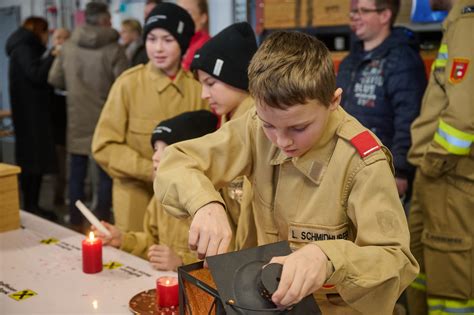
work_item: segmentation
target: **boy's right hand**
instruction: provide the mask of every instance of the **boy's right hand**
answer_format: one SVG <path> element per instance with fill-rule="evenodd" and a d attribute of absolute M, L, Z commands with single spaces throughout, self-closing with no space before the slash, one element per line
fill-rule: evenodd
<path fill-rule="evenodd" d="M 189 232 L 189 246 L 191 250 L 197 250 L 199 260 L 206 257 L 224 253 L 226 253 L 232 237 L 232 231 L 229 225 L 226 213 L 224 208 L 220 203 L 212 202 L 202 207 L 196 212 L 191 224 Z"/>
<path fill-rule="evenodd" d="M 110 233 L 110 236 L 105 235 L 93 226 L 91 226 L 91 230 L 94 232 L 95 236 L 101 239 L 103 243 L 103 245 L 108 245 L 116 248 L 120 248 L 122 241 L 122 234 L 120 230 L 118 228 L 108 222 L 102 221 L 101 222 L 106 228 Z"/>

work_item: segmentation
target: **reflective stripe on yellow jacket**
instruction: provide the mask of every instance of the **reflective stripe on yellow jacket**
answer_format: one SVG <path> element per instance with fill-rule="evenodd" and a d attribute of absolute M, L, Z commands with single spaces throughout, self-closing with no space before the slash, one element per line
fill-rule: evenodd
<path fill-rule="evenodd" d="M 409 236 L 405 215 L 399 200 L 392 171 L 383 150 L 375 151 L 362 159 L 349 140 L 366 129 L 342 109 L 332 112 L 325 132 L 318 144 L 303 156 L 296 158 L 286 158 L 266 137 L 254 110 L 249 111 L 247 115 L 227 123 L 218 131 L 202 138 L 168 147 L 154 184 L 155 194 L 167 211 L 177 216 L 187 216 L 186 210 L 192 215 L 205 204 L 214 201 L 224 203 L 217 190 L 238 176 L 245 175 L 252 181 L 253 202 L 259 245 L 288 239 L 294 249 L 313 241 L 322 249 L 332 262 L 335 270 L 327 283 L 335 285 L 335 289 L 345 302 L 339 305 L 331 304 L 327 312 L 346 310 L 347 306 L 364 314 L 392 314 L 395 302 L 403 290 L 415 277 L 418 271 L 417 263 L 409 251 Z"/>

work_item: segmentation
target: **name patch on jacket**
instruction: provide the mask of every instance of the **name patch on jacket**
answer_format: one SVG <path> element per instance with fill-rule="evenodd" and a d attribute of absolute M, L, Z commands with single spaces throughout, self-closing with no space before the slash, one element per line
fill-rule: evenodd
<path fill-rule="evenodd" d="M 311 226 L 291 225 L 290 223 L 289 230 L 288 240 L 295 242 L 310 242 L 327 240 L 348 239 L 348 231 L 346 223 L 342 226 L 334 227 Z"/>

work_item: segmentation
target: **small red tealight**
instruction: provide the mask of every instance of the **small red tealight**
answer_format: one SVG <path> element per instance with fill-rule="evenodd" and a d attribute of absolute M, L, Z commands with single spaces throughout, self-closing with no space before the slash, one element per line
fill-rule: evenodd
<path fill-rule="evenodd" d="M 177 306 L 179 303 L 179 292 L 178 279 L 175 277 L 159 277 L 156 282 L 156 302 L 159 307 L 166 307 Z"/>
<path fill-rule="evenodd" d="M 102 243 L 101 239 L 95 238 L 93 232 L 90 232 L 89 237 L 82 241 L 82 252 L 83 272 L 90 274 L 97 273 L 101 271 L 103 266 L 102 261 Z"/>

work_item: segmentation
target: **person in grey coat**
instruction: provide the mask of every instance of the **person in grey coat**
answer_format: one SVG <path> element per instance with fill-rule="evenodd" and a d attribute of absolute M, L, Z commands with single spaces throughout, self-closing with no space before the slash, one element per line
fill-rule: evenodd
<path fill-rule="evenodd" d="M 69 201 L 70 221 L 73 228 L 82 230 L 83 218 L 74 204 L 76 200 L 84 199 L 84 182 L 86 177 L 93 133 L 101 111 L 113 82 L 128 66 L 128 61 L 122 48 L 118 43 L 119 33 L 111 28 L 111 19 L 108 6 L 102 3 L 91 2 L 87 4 L 85 14 L 86 24 L 75 29 L 70 40 L 64 44 L 49 73 L 48 82 L 57 88 L 67 90 L 67 113 L 68 117 L 67 128 L 67 150 L 70 156 Z M 99 167 L 98 200 L 95 211 L 100 219 L 109 220 L 111 201 L 111 180 L 105 172 Z"/>

